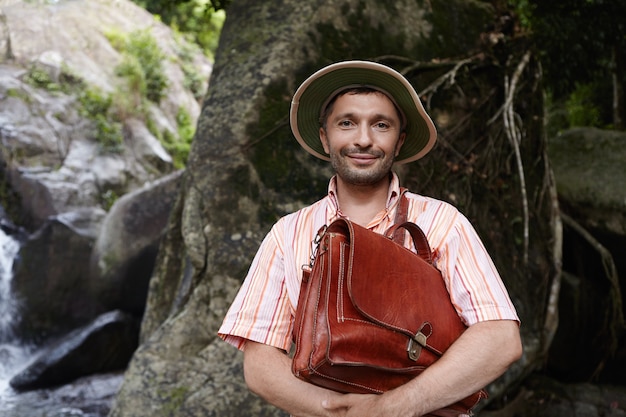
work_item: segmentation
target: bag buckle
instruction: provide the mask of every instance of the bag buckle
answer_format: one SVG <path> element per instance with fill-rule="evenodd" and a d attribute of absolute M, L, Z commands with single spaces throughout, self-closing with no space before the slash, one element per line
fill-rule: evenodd
<path fill-rule="evenodd" d="M 319 246 L 325 233 L 329 226 L 325 225 L 318 230 L 317 234 L 311 243 L 311 251 L 310 262 L 308 267 L 312 269 L 313 267 L 316 256 L 319 249 Z M 303 268 L 308 266 L 304 265 Z"/>
<path fill-rule="evenodd" d="M 421 353 L 423 347 L 427 347 L 427 338 L 432 334 L 432 330 L 430 327 L 430 323 L 423 323 L 421 327 L 415 335 L 411 338 L 410 338 L 406 349 L 410 360 L 417 361 Z M 427 326 L 431 330 L 428 335 L 427 335 L 421 331 Z"/>

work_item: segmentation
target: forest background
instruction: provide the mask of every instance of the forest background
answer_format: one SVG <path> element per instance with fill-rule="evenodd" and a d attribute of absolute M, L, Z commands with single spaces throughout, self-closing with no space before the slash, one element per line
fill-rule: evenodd
<path fill-rule="evenodd" d="M 169 1 L 132 1 L 152 14 L 146 18 L 160 28 L 162 22 L 200 48 L 215 65 L 207 95 L 199 87 L 208 81 L 197 63 L 182 67 L 194 99 L 204 107 L 197 124 L 184 112 L 177 112 L 178 132 L 162 136 L 149 116 L 145 124 L 173 157 L 165 172 L 186 167 L 167 180 L 178 196 L 156 260 L 157 267 L 150 281 L 147 309 L 141 327 L 141 344 L 128 371 L 112 417 L 148 414 L 158 404 L 169 415 L 227 415 L 244 407 L 253 415 L 274 415 L 271 409 L 258 414 L 258 403 L 247 395 L 234 349 L 212 341 L 214 332 L 261 236 L 273 219 L 324 192 L 328 172 L 297 154 L 285 117 L 292 86 L 327 60 L 365 56 L 404 67 L 415 86 L 425 87 L 419 94 L 439 123 L 439 145 L 431 158 L 405 174 L 405 185 L 420 193 L 451 200 L 480 226 L 507 283 L 522 316 L 526 355 L 509 377 L 491 390 L 496 402 L 507 384 L 536 368 L 548 375 L 557 368 L 569 377 L 560 379 L 561 383 L 622 381 L 626 349 L 615 350 L 626 335 L 619 284 L 606 289 L 612 280 L 603 280 L 603 265 L 575 235 L 569 204 L 558 204 L 549 166 L 557 167 L 557 155 L 574 168 L 563 175 L 577 185 L 572 193 L 598 201 L 600 189 L 608 189 L 623 208 L 622 179 L 625 80 L 624 55 L 626 43 L 626 4 L 617 1 L 577 0 L 555 2 L 490 0 L 446 3 L 429 0 L 387 3 L 380 0 L 344 2 L 233 1 L 199 0 Z M 103 120 L 105 114 L 143 116 L 144 103 L 154 107 L 185 89 L 179 84 L 166 90 L 166 73 L 158 70 L 172 61 L 145 31 L 131 32 L 115 75 L 122 76 L 122 94 L 93 96 L 78 82 L 78 104 L 87 104 L 87 115 L 96 122 L 96 139 L 111 159 L 137 137 L 127 137 L 133 120 Z M 439 31 L 415 54 L 406 57 L 401 43 L 374 25 L 396 23 L 408 37 L 420 34 L 419 9 L 438 11 L 428 16 Z M 589 302 L 578 307 L 576 296 L 559 300 L 556 275 L 563 259 L 586 280 L 577 295 Z M 124 219 L 124 202 L 135 220 L 143 219 L 123 190 L 102 188 L 100 204 L 109 219 Z M 586 396 L 554 386 L 549 395 L 535 395 L 538 408 L 545 411 L 545 402 L 559 395 L 591 404 Z M 55 84 L 36 68 L 24 72 L 24 81 L 47 92 Z M 601 393 L 597 413 L 622 412 L 626 401 Z M 112 111 L 120 97 L 135 97 L 134 91 L 142 94 L 128 112 Z M 577 159 L 572 130 L 591 134 L 580 148 L 586 159 Z M 29 323 L 43 291 L 34 285 L 30 308 L 20 321 Z M 490 20 L 469 24 L 472 9 L 490 9 Z M 312 35 L 302 36 L 303 24 L 313 26 L 304 10 L 321 17 Z M 614 257 L 623 269 L 624 238 L 614 238 Z M 317 58 L 297 65 L 289 60 L 300 48 Z M 123 235 L 107 221 L 98 242 Z M 618 168 L 608 176 L 594 175 L 590 168 L 606 166 L 608 160 Z M 49 277 L 34 269 L 31 280 L 18 276 L 15 282 L 33 284 Z M 596 219 L 583 210 L 575 219 L 588 227 Z M 525 139 L 515 145 L 510 127 L 519 127 Z M 107 40 L 116 51 L 124 39 L 107 34 Z M 560 141 L 563 145 L 547 159 L 546 147 Z M 553 312 L 556 303 L 566 319 L 557 324 Z M 462 42 L 465 37 L 482 45 L 478 52 Z M 145 207 L 166 200 L 155 186 L 155 197 Z M 512 391 L 493 407 L 515 402 Z M 605 136 L 615 133 L 615 149 L 606 145 Z M 557 224 L 562 213 L 565 237 L 559 237 Z M 117 274 L 136 282 L 136 270 Z M 552 333 L 557 327 L 563 334 L 552 344 Z M 361 33 L 360 18 L 373 24 Z M 570 253 L 560 258 L 559 240 Z M 71 133 L 69 145 L 84 143 Z M 451 55 L 434 52 L 450 45 Z M 419 10 L 408 18 L 397 11 Z M 531 380 L 522 386 L 540 392 Z M 176 43 L 176 57 L 187 51 Z M 139 316 L 146 302 L 133 306 Z M 515 398 L 530 402 L 523 390 Z M 589 290 L 591 285 L 601 287 L 601 295 Z M 112 252 L 100 252 L 101 259 L 109 259 Z M 545 359 L 549 345 L 559 345 Z M 296 190 L 287 196 L 278 192 L 283 190 Z M 82 283 L 87 274 L 76 272 Z M 40 260 L 22 264 L 43 265 Z M 32 116 L 24 124 L 35 125 Z"/>
<path fill-rule="evenodd" d="M 548 135 L 568 128 L 582 126 L 624 130 L 626 117 L 626 23 L 623 18 L 626 5 L 616 0 L 565 0 L 554 2 L 537 0 L 486 1 L 495 5 L 509 21 L 505 22 L 516 35 L 526 37 L 531 48 L 541 61 L 545 86 Z M 233 0 L 133 0 L 139 5 L 158 16 L 175 30 L 179 31 L 201 47 L 209 57 L 213 58 L 218 45 L 220 32 L 229 6 Z"/>

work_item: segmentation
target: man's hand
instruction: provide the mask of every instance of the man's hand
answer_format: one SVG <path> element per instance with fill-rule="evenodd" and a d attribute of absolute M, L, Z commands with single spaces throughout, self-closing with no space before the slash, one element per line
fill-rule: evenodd
<path fill-rule="evenodd" d="M 345 394 L 345 395 L 322 401 L 322 407 L 330 412 L 332 416 L 353 417 L 377 417 L 381 416 L 390 417 L 396 417 L 396 414 L 393 414 L 393 410 L 385 409 L 385 403 L 381 401 L 382 396 L 374 394 Z"/>
<path fill-rule="evenodd" d="M 244 374 L 250 390 L 274 405 L 298 417 L 420 417 L 458 401 L 481 389 L 503 373 L 523 353 L 517 321 L 496 320 L 478 323 L 469 327 L 441 358 L 413 380 L 402 386 L 381 395 L 351 394 L 342 394 L 321 388 L 298 379 L 291 373 L 291 359 L 283 352 L 273 347 L 249 341 L 244 349 Z"/>
<path fill-rule="evenodd" d="M 465 332 L 438 361 L 409 383 L 380 395 L 365 395 L 353 394 L 334 397 L 322 402 L 322 406 L 335 416 L 354 417 L 419 417 L 443 408 L 470 395 L 487 385 L 503 373 L 522 354 L 522 349 L 518 325 L 516 321 L 497 320 L 478 323 L 468 328 Z"/>
<path fill-rule="evenodd" d="M 322 406 L 334 416 L 351 417 L 419 417 L 448 406 L 483 388 L 503 373 L 522 353 L 522 346 L 517 322 L 506 320 L 495 320 L 475 324 L 469 327 L 438 361 L 413 380 L 402 386 L 381 395 L 348 394 L 331 398 L 322 402 Z"/>

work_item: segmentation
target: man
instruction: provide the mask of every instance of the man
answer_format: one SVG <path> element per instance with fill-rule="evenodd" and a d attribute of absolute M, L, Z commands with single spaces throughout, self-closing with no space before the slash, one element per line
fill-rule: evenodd
<path fill-rule="evenodd" d="M 436 130 L 413 88 L 401 74 L 383 65 L 364 61 L 348 61 L 331 65 L 315 73 L 302 84 L 294 95 L 290 115 L 291 126 L 295 137 L 308 152 L 331 163 L 336 173 L 330 182 L 328 195 L 320 201 L 280 219 L 267 235 L 251 265 L 250 270 L 219 331 L 220 337 L 244 351 L 244 375 L 250 390 L 276 406 L 296 416 L 394 417 L 423 416 L 466 397 L 485 386 L 503 373 L 522 354 L 518 317 L 494 265 L 469 221 L 452 206 L 444 202 L 407 192 L 409 203 L 408 220 L 418 224 L 424 231 L 434 252 L 435 265 L 441 270 L 453 304 L 461 318 L 469 327 L 438 361 L 409 383 L 381 395 L 336 393 L 302 381 L 292 375 L 290 357 L 291 335 L 300 286 L 301 268 L 311 257 L 311 243 L 320 227 L 342 216 L 381 234 L 392 225 L 400 193 L 398 177 L 392 172 L 392 165 L 414 161 L 425 155 L 436 142 Z"/>

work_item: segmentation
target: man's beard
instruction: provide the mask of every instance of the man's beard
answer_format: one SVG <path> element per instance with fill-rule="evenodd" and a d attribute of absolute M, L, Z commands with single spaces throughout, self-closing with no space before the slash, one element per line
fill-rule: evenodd
<path fill-rule="evenodd" d="M 385 155 L 381 152 L 369 151 L 363 151 L 356 148 L 348 149 L 341 149 L 339 153 L 333 152 L 330 156 L 332 166 L 339 177 L 348 184 L 364 186 L 377 184 L 388 176 L 395 159 L 393 155 Z M 347 158 L 350 153 L 370 154 L 378 157 L 376 164 L 360 168 L 349 165 Z"/>

